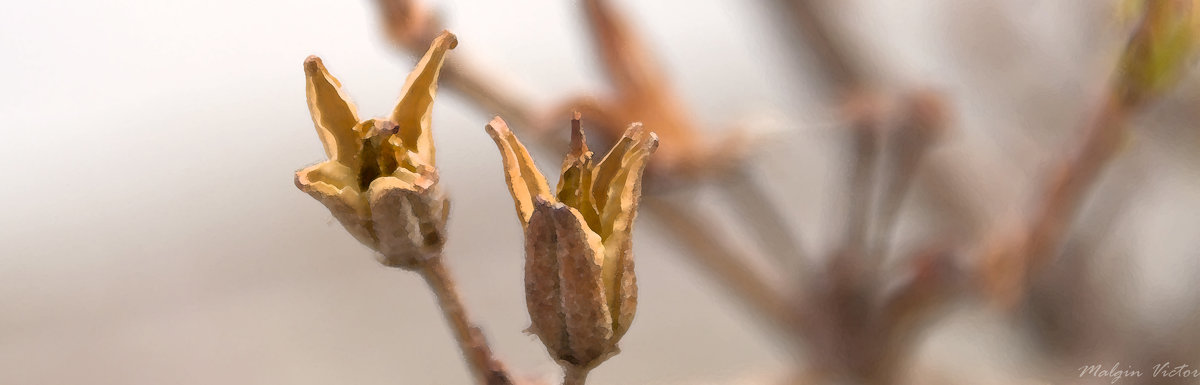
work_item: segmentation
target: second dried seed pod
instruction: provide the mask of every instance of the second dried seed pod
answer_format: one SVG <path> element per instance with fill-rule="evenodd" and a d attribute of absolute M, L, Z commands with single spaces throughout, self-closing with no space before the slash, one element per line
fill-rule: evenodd
<path fill-rule="evenodd" d="M 641 194 L 641 179 L 648 159 L 657 147 L 657 137 L 639 124 L 633 124 L 602 160 L 593 163 L 577 115 L 572 122 L 571 150 L 563 164 L 561 176 L 556 193 L 552 194 L 545 179 L 537 169 L 525 148 L 498 116 L 486 127 L 501 151 L 507 181 L 525 232 L 526 264 L 526 297 L 533 330 L 556 360 L 574 370 L 592 368 L 618 351 L 617 343 L 629 328 L 636 309 L 637 289 L 632 256 L 632 227 Z"/>

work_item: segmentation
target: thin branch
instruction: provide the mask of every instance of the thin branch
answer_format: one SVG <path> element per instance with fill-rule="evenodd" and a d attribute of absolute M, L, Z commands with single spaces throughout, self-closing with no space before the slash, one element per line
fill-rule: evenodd
<path fill-rule="evenodd" d="M 509 91 L 501 92 L 500 89 L 511 90 L 513 87 L 504 87 L 497 82 L 495 77 L 485 75 L 474 62 L 456 56 L 447 58 L 443 71 L 443 79 L 452 87 L 480 105 L 480 107 L 493 115 L 501 115 L 514 124 L 529 128 L 535 131 L 534 135 L 543 136 L 547 134 L 542 128 L 535 116 L 535 112 L 526 106 L 531 105 L 521 98 L 512 96 L 513 92 Z"/>
<path fill-rule="evenodd" d="M 654 214 L 654 218 L 662 222 L 664 228 L 681 244 L 689 249 L 689 254 L 696 263 L 717 279 L 757 313 L 784 331 L 792 331 L 795 326 L 792 321 L 795 317 L 791 310 L 791 302 L 759 273 L 751 269 L 748 258 L 721 240 L 725 238 L 717 231 L 708 225 L 708 221 L 696 214 L 693 209 L 665 199 L 649 196 L 644 198 L 643 208 Z"/>
<path fill-rule="evenodd" d="M 1118 179 L 1107 181 L 1105 190 L 1097 191 L 1096 201 L 1089 212 L 1081 215 L 1080 222 L 1065 241 L 1061 251 L 1052 266 L 1047 266 L 1043 274 L 1031 280 L 1030 295 L 1024 306 L 1026 317 L 1033 325 L 1033 338 L 1050 357 L 1065 361 L 1111 354 L 1129 348 L 1129 341 L 1107 338 L 1122 325 L 1119 312 L 1110 311 L 1118 307 L 1116 301 L 1102 289 L 1115 283 L 1101 278 L 1104 274 L 1096 274 L 1094 266 L 1100 266 L 1103 261 L 1128 254 L 1124 244 L 1114 244 L 1112 240 L 1118 233 L 1119 226 L 1129 210 L 1148 170 L 1135 162 L 1122 162 L 1120 171 L 1110 176 Z"/>
<path fill-rule="evenodd" d="M 876 186 L 880 139 L 885 119 L 881 100 L 864 94 L 847 103 L 845 107 L 850 118 L 849 164 L 851 168 L 846 194 L 846 228 L 840 250 L 843 255 L 853 258 L 862 258 L 865 251 L 871 224 L 872 200 Z"/>
<path fill-rule="evenodd" d="M 976 240 L 984 228 L 988 216 L 986 210 L 988 201 L 987 197 L 979 194 L 970 194 L 971 189 L 968 176 L 972 171 L 966 169 L 961 162 L 937 161 L 930 159 L 923 166 L 923 172 L 916 174 L 916 182 L 925 194 L 921 199 L 932 206 L 933 214 L 938 232 L 948 238 L 969 242 Z"/>
<path fill-rule="evenodd" d="M 1126 108 L 1114 94 L 1105 100 L 1089 125 L 1085 126 L 1077 147 L 1052 166 L 1044 191 L 1030 222 L 1028 232 L 1028 244 L 1025 250 L 1031 268 L 1041 267 L 1049 261 L 1062 243 L 1067 231 L 1087 193 L 1113 158 L 1117 155 L 1126 133 Z"/>
<path fill-rule="evenodd" d="M 744 166 L 728 172 L 718 185 L 735 207 L 743 221 L 751 226 L 751 231 L 760 241 L 770 256 L 782 265 L 795 268 L 803 273 L 810 271 L 807 267 L 808 258 L 798 237 L 793 234 L 790 224 L 777 205 L 773 203 L 765 187 L 759 179 L 754 177 L 751 170 Z"/>
<path fill-rule="evenodd" d="M 954 253 L 946 245 L 933 244 L 908 256 L 903 265 L 902 276 L 898 285 L 885 292 L 883 301 L 880 305 L 879 323 L 884 329 L 882 334 L 894 339 L 908 339 L 917 336 L 933 317 L 928 317 L 935 313 L 953 300 L 955 295 L 962 292 L 960 279 L 963 275 L 959 270 Z M 909 345 L 904 342 L 888 341 L 896 346 Z"/>
<path fill-rule="evenodd" d="M 1171 41 L 1178 17 L 1191 17 L 1191 2 L 1158 1 L 1145 3 L 1141 20 L 1129 37 L 1101 102 L 1085 124 L 1079 138 L 1065 154 L 1053 163 L 1042 184 L 1044 190 L 1035 204 L 1035 208 L 1014 244 L 987 255 L 982 272 L 991 292 L 1004 305 L 1012 306 L 1026 297 L 1031 275 L 1039 272 L 1057 257 L 1079 209 L 1090 191 L 1119 151 L 1128 133 L 1127 126 L 1129 117 L 1160 96 L 1183 75 L 1195 53 L 1190 47 L 1162 50 L 1163 41 Z"/>
<path fill-rule="evenodd" d="M 465 358 L 479 383 L 489 385 L 512 385 L 513 383 L 503 364 L 494 358 L 493 354 L 480 328 L 470 321 L 452 280 L 439 255 L 428 260 L 418 270 L 436 296 L 440 307 L 448 321 Z"/>
<path fill-rule="evenodd" d="M 1037 195 L 1033 212 L 1015 233 L 999 233 L 991 235 L 993 241 L 1002 243 L 984 249 L 980 271 L 985 290 L 1001 307 L 1011 308 L 1022 302 L 1027 295 L 1032 276 L 1043 270 L 1057 256 L 1080 207 L 1091 189 L 1111 161 L 1115 157 L 1126 134 L 1125 126 L 1129 108 L 1116 93 L 1109 93 L 1081 131 L 1080 136 L 1059 160 L 1053 161 L 1041 185 L 1044 191 Z"/>
<path fill-rule="evenodd" d="M 876 260 L 883 260 L 892 239 L 899 212 L 927 153 L 943 131 L 945 123 L 944 108 L 940 97 L 927 91 L 909 97 L 907 114 L 897 128 L 891 132 L 886 144 L 887 152 L 886 168 L 882 176 L 884 180 L 880 189 L 881 195 L 878 203 L 874 231 L 867 255 Z"/>
<path fill-rule="evenodd" d="M 822 70 L 825 78 L 830 79 L 830 87 L 834 96 L 853 100 L 873 90 L 873 85 L 865 70 L 866 64 L 858 62 L 852 54 L 853 44 L 836 31 L 823 6 L 838 5 L 829 0 L 768 0 L 772 8 L 782 10 L 778 14 L 791 25 L 794 35 L 807 42 Z M 973 233 L 982 219 L 977 203 L 964 193 L 968 190 L 960 183 L 961 179 L 954 176 L 956 164 L 938 162 L 927 165 L 927 177 L 918 178 L 918 183 L 930 187 L 930 192 L 935 195 L 939 205 L 948 208 L 941 211 L 945 220 L 952 223 L 958 228 L 965 228 L 964 232 Z M 892 224 L 883 222 L 883 231 L 890 232 Z"/>
<path fill-rule="evenodd" d="M 775 2 L 775 7 L 783 10 L 780 14 L 789 19 L 792 29 L 799 38 L 805 41 L 816 58 L 832 88 L 851 92 L 866 82 L 864 72 L 859 63 L 852 59 L 846 47 L 850 45 L 839 39 L 840 34 L 834 32 L 818 2 L 824 0 L 769 0 Z"/>

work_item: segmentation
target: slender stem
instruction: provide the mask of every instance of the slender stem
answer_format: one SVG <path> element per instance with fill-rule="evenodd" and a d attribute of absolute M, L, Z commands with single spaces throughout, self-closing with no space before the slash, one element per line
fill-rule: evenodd
<path fill-rule="evenodd" d="M 1031 267 L 1036 268 L 1046 264 L 1061 244 L 1078 209 L 1092 186 L 1112 159 L 1118 154 L 1122 140 L 1126 133 L 1125 127 L 1126 107 L 1113 95 L 1105 101 L 1084 131 L 1078 146 L 1057 162 L 1050 171 L 1043 193 L 1029 225 L 1028 232 L 1029 239 L 1025 256 L 1032 263 Z"/>
<path fill-rule="evenodd" d="M 1085 126 L 1078 141 L 1059 159 L 1053 162 L 1042 183 L 1043 192 L 1036 199 L 1034 210 L 1015 240 L 986 254 L 979 273 L 988 281 L 989 290 L 1004 306 L 1014 306 L 1027 298 L 1031 276 L 1039 274 L 1056 259 L 1079 210 L 1091 189 L 1116 155 L 1127 132 L 1125 128 L 1126 118 L 1134 106 L 1126 105 L 1117 94 L 1110 94 Z"/>
<path fill-rule="evenodd" d="M 690 257 L 710 274 L 718 279 L 747 305 L 785 332 L 792 332 L 796 326 L 792 321 L 795 317 L 791 309 L 791 301 L 765 279 L 763 275 L 751 269 L 747 257 L 720 240 L 725 239 L 719 232 L 707 225 L 707 221 L 695 214 L 694 209 L 660 198 L 646 197 L 643 207 L 653 213 L 655 218 L 661 221 L 672 236 L 682 245 L 688 248 Z"/>
<path fill-rule="evenodd" d="M 793 32 L 808 43 L 809 49 L 816 59 L 825 78 L 829 79 L 835 96 L 844 96 L 853 100 L 856 94 L 870 91 L 872 81 L 864 70 L 868 63 L 861 63 L 861 58 L 853 55 L 853 42 L 839 36 L 829 18 L 824 17 L 822 6 L 838 5 L 828 0 L 766 0 L 782 10 L 779 14 L 794 26 Z M 943 209 L 939 211 L 940 220 L 947 223 L 947 230 L 956 233 L 958 238 L 974 238 L 984 220 L 985 213 L 981 210 L 986 202 L 969 193 L 970 189 L 962 183 L 965 179 L 960 176 L 959 163 L 929 162 L 926 172 L 918 177 L 917 183 L 927 188 L 932 197 Z M 838 95 L 838 90 L 844 94 Z M 890 227 L 884 229 L 890 231 Z"/>
<path fill-rule="evenodd" d="M 761 182 L 751 174 L 750 170 L 744 166 L 730 171 L 719 185 L 728 198 L 740 213 L 739 218 L 750 225 L 754 234 L 764 245 L 770 255 L 781 264 L 803 273 L 808 272 L 807 259 L 800 241 L 794 234 L 791 227 L 778 206 L 773 203 Z"/>
<path fill-rule="evenodd" d="M 564 374 L 563 385 L 585 385 L 586 379 L 590 369 L 581 368 L 573 365 L 563 365 Z"/>
<path fill-rule="evenodd" d="M 836 32 L 818 3 L 823 0 L 771 0 L 783 11 L 778 13 L 789 20 L 797 36 L 805 40 L 834 89 L 850 90 L 865 83 L 865 75 L 860 63 L 853 59 L 846 48 L 848 44 L 839 37 L 843 35 Z"/>
<path fill-rule="evenodd" d="M 462 302 L 457 292 L 455 285 L 439 255 L 431 258 L 420 267 L 419 272 L 425 279 L 436 296 L 440 307 L 450 325 L 465 358 L 480 384 L 495 385 L 511 385 L 512 382 L 503 365 L 493 357 L 491 350 L 480 329 L 470 321 Z"/>
<path fill-rule="evenodd" d="M 878 167 L 879 145 L 884 119 L 879 100 L 862 94 L 862 97 L 848 102 L 846 108 L 850 111 L 852 136 L 849 142 L 849 163 L 851 167 L 851 173 L 847 182 L 846 201 L 846 229 L 840 251 L 851 258 L 863 258 L 871 228 L 871 217 L 874 192 L 877 188 L 876 183 L 876 171 Z"/>
<path fill-rule="evenodd" d="M 927 92 L 908 97 L 908 114 L 886 140 L 887 158 L 883 176 L 884 180 L 880 189 L 882 195 L 878 202 L 874 233 L 867 252 L 870 257 L 877 261 L 884 260 L 891 241 L 900 210 L 926 155 L 936 141 L 943 128 L 945 119 L 941 100 L 935 95 Z"/>
<path fill-rule="evenodd" d="M 502 115 L 514 125 L 522 127 L 529 127 L 528 130 L 539 130 L 538 135 L 545 136 L 535 116 L 535 112 L 530 109 L 524 99 L 514 96 L 513 87 L 506 87 L 500 84 L 495 77 L 488 76 L 477 67 L 475 63 L 462 58 L 453 57 L 447 58 L 443 70 L 443 77 L 447 84 L 477 103 L 484 109 L 494 114 Z"/>
<path fill-rule="evenodd" d="M 880 190 L 882 194 L 878 203 L 875 225 L 875 230 L 868 246 L 867 255 L 875 261 L 880 261 L 884 260 L 891 242 L 900 210 L 911 185 L 919 163 L 924 154 L 924 148 L 905 148 L 903 144 L 893 148 L 902 153 L 889 160 L 884 176 L 885 180 Z"/>
<path fill-rule="evenodd" d="M 969 176 L 975 173 L 961 162 L 953 162 L 930 158 L 926 160 L 921 173 L 917 173 L 915 182 L 926 195 L 921 198 L 927 202 L 936 202 L 931 209 L 937 232 L 945 238 L 962 240 L 970 242 L 978 239 L 988 216 L 985 210 L 990 200 L 988 195 L 977 192 L 972 193 Z"/>

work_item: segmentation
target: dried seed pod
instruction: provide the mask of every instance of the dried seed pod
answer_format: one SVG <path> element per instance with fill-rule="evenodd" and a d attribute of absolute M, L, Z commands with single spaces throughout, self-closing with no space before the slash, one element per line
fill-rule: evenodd
<path fill-rule="evenodd" d="M 322 203 L 356 239 L 380 253 L 380 261 L 388 266 L 414 268 L 424 260 L 440 254 L 444 241 L 444 230 L 448 205 L 439 187 L 430 125 L 433 101 L 437 91 L 437 81 L 446 52 L 457 44 L 456 36 L 444 31 L 435 40 L 406 81 L 399 101 L 388 118 L 359 120 L 356 108 L 342 90 L 340 82 L 328 72 L 319 58 L 310 56 L 304 63 L 309 108 L 320 139 L 329 160 L 298 171 L 295 177 L 296 186 Z"/>
<path fill-rule="evenodd" d="M 607 353 L 613 333 L 612 318 L 607 306 L 605 287 L 602 277 L 603 250 L 597 234 L 588 230 L 580 215 L 564 204 L 535 198 L 535 207 L 526 230 L 526 270 L 527 304 L 531 314 L 533 329 L 556 358 L 576 366 L 587 366 Z"/>
<path fill-rule="evenodd" d="M 552 195 L 547 183 L 522 145 L 498 116 L 486 128 L 501 151 L 506 178 L 525 232 L 526 244 L 526 297 L 532 323 L 531 329 L 541 340 L 555 359 L 572 370 L 590 369 L 619 351 L 616 344 L 628 329 L 636 309 L 637 290 L 632 257 L 632 227 L 641 193 L 641 179 L 649 157 L 657 147 L 657 137 L 637 124 L 632 125 L 604 158 L 598 163 L 593 162 L 577 114 L 572 123 L 572 138 L 570 152 L 563 163 L 561 176 L 556 193 Z"/>

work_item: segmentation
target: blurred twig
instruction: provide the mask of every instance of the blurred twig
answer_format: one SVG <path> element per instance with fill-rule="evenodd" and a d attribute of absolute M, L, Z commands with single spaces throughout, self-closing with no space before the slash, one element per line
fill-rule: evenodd
<path fill-rule="evenodd" d="M 829 85 L 841 92 L 856 92 L 852 88 L 865 85 L 866 79 L 864 72 L 859 63 L 851 58 L 851 54 L 844 48 L 850 45 L 838 37 L 819 3 L 829 1 L 823 0 L 767 0 L 773 2 L 773 7 L 780 9 L 779 15 L 798 39 L 807 43 L 810 52 L 814 54 L 821 69 L 830 83 Z"/>
<path fill-rule="evenodd" d="M 1116 154 L 1126 133 L 1125 124 L 1129 106 L 1122 103 L 1116 94 L 1109 92 L 1064 156 L 1052 163 L 1042 184 L 1042 193 L 1037 196 L 1033 213 L 1015 234 L 998 234 L 993 236 L 992 242 L 1002 242 L 986 249 L 981 267 L 986 291 L 1003 307 L 1010 308 L 1022 300 L 1026 294 L 1030 274 L 1045 267 L 1057 253 L 1079 208 L 1090 189 Z"/>
<path fill-rule="evenodd" d="M 839 253 L 849 258 L 862 259 L 871 225 L 872 199 L 874 195 L 880 148 L 880 138 L 883 134 L 886 113 L 880 99 L 871 94 L 859 94 L 845 105 L 846 114 L 850 120 L 850 139 L 848 145 L 848 163 L 851 167 L 846 185 L 846 225 Z"/>
<path fill-rule="evenodd" d="M 1119 310 L 1121 299 L 1102 289 L 1115 283 L 1100 280 L 1094 268 L 1105 262 L 1124 262 L 1113 258 L 1125 255 L 1120 245 L 1109 242 L 1132 202 L 1140 183 L 1141 168 L 1121 172 L 1122 179 L 1108 184 L 1116 187 L 1103 191 L 1094 209 L 1085 216 L 1086 221 L 1067 239 L 1060 256 L 1043 273 L 1031 280 L 1030 297 L 1021 304 L 1022 313 L 1030 323 L 1030 333 L 1042 350 L 1064 364 L 1072 364 L 1093 357 L 1098 360 L 1105 356 L 1127 351 L 1130 338 L 1115 338 L 1122 322 L 1117 316 L 1125 313 Z"/>
<path fill-rule="evenodd" d="M 746 165 L 727 173 L 717 183 L 740 216 L 754 219 L 745 221 L 751 226 L 750 231 L 767 250 L 767 254 L 775 259 L 778 265 L 807 273 L 811 273 L 808 267 L 808 258 L 801 242 L 792 232 L 792 228 L 780 208 L 775 204 L 762 182 L 756 179 Z"/>
<path fill-rule="evenodd" d="M 1041 193 L 1034 196 L 1034 210 L 1014 235 L 999 235 L 994 238 L 1008 237 L 1009 243 L 987 249 L 981 267 L 985 288 L 995 301 L 1008 309 L 1026 299 L 1031 276 L 1041 271 L 1057 257 L 1080 208 L 1091 190 L 1120 151 L 1129 133 L 1128 124 L 1130 117 L 1143 109 L 1181 79 L 1183 73 L 1194 61 L 1195 47 L 1193 47 L 1197 24 L 1193 1 L 1155 1 L 1138 2 L 1142 6 L 1139 22 L 1130 35 L 1100 102 L 1084 123 L 1076 139 L 1067 145 L 1062 155 L 1053 161 L 1041 181 Z"/>
<path fill-rule="evenodd" d="M 827 0 L 766 0 L 768 8 L 777 9 L 778 20 L 801 41 L 807 42 L 808 51 L 812 53 L 824 78 L 829 80 L 828 89 L 831 98 L 854 103 L 877 96 L 879 87 L 866 70 L 867 66 L 854 56 L 853 44 L 836 31 L 836 27 L 832 22 L 830 7 L 843 4 Z M 939 205 L 956 208 L 942 211 L 945 220 L 955 223 L 960 228 L 965 227 L 974 228 L 980 218 L 974 203 L 967 198 L 962 178 L 955 177 L 955 165 L 942 162 L 918 162 L 923 155 L 914 154 L 913 167 L 920 165 L 929 178 L 918 178 L 914 181 L 923 185 L 937 198 Z M 913 175 L 906 174 L 917 171 L 904 169 L 902 164 L 899 168 L 894 167 L 888 172 L 905 174 L 898 177 L 886 176 L 889 184 L 882 191 L 885 195 L 880 203 L 881 220 L 877 225 L 881 226 L 879 241 L 887 241 L 894 223 L 894 212 L 898 212 Z M 891 123 L 903 128 L 937 124 L 944 132 L 950 110 L 939 100 L 938 121 L 924 120 L 932 117 L 919 114 L 908 114 Z M 900 105 L 917 105 L 935 97 L 931 91 L 919 91 L 911 94 L 900 101 Z M 885 99 L 878 102 L 885 104 L 898 104 Z M 872 113 L 871 109 L 857 109 L 864 113 Z M 862 120 L 851 115 L 850 121 Z M 921 134 L 914 131 L 904 131 L 908 134 Z M 918 151 L 922 154 L 928 149 L 923 148 Z M 903 158 L 894 161 L 909 162 Z M 902 182 L 896 186 L 891 182 Z"/>
<path fill-rule="evenodd" d="M 840 246 L 832 254 L 822 279 L 805 286 L 804 343 L 813 350 L 814 362 L 830 379 L 866 384 L 894 382 L 900 365 L 914 345 L 912 341 L 957 290 L 962 275 L 949 245 L 936 247 L 935 251 L 906 256 L 897 270 L 885 272 L 881 267 L 902 203 L 936 135 L 946 124 L 942 99 L 929 92 L 912 93 L 898 102 L 882 96 L 882 91 L 864 71 L 864 63 L 853 59 L 849 42 L 842 40 L 818 0 L 771 0 L 771 5 L 782 10 L 782 18 L 808 45 L 830 87 L 832 97 L 843 101 L 842 109 L 850 123 L 849 164 L 851 168 L 846 191 L 846 226 Z M 944 186 L 953 189 L 942 194 L 959 200 L 962 192 L 957 186 Z M 896 113 L 894 105 L 904 106 L 903 114 Z"/>
<path fill-rule="evenodd" d="M 794 314 L 789 310 L 791 301 L 759 273 L 754 271 L 748 257 L 721 240 L 728 239 L 720 235 L 695 209 L 667 199 L 647 195 L 644 205 L 672 236 L 680 240 L 680 244 L 687 248 L 694 261 L 708 272 L 718 278 L 724 287 L 730 290 L 754 311 L 770 321 L 781 330 L 792 331 Z"/>
<path fill-rule="evenodd" d="M 881 186 L 873 235 L 867 253 L 872 259 L 883 260 L 891 240 L 901 207 L 928 152 L 938 139 L 946 124 L 945 107 L 937 94 L 926 91 L 917 94 L 909 98 L 909 105 L 905 107 L 905 114 L 900 125 L 890 132 L 887 138 L 885 169 Z"/>

